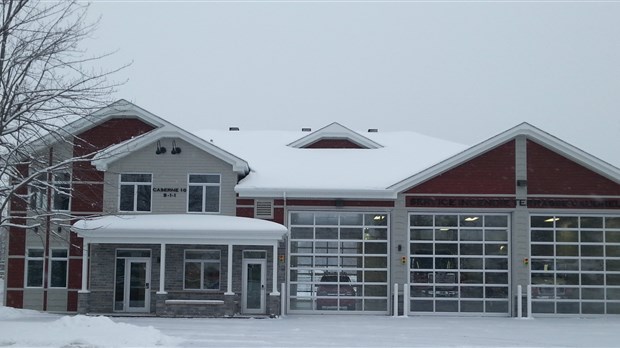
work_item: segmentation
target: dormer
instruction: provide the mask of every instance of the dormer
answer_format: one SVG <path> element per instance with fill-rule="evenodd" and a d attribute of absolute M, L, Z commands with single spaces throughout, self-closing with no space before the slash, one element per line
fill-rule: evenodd
<path fill-rule="evenodd" d="M 335 122 L 329 125 L 307 135 L 287 145 L 288 146 L 301 149 L 377 149 L 383 147 L 382 145 L 350 129 L 345 127 L 338 123 Z"/>

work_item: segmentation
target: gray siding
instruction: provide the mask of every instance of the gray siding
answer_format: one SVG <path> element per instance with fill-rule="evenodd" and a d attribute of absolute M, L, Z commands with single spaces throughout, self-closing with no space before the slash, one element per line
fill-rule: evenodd
<path fill-rule="evenodd" d="M 35 288 L 25 288 L 23 296 L 23 308 L 37 310 L 43 310 L 43 289 L 41 288 L 33 289 Z"/>
<path fill-rule="evenodd" d="M 188 182 L 188 174 L 201 174 L 208 173 L 221 175 L 220 207 L 220 215 L 235 215 L 236 209 L 236 195 L 233 189 L 237 182 L 237 173 L 233 172 L 231 165 L 205 152 L 186 142 L 179 139 L 164 138 L 160 140 L 162 146 L 167 147 L 167 153 L 159 155 L 155 154 L 156 142 L 149 145 L 111 164 L 105 174 L 104 201 L 104 212 L 118 213 L 119 203 L 119 173 L 149 173 L 153 175 L 153 188 L 171 188 L 186 189 Z M 152 201 L 151 212 L 156 214 L 169 213 L 187 213 L 187 192 L 179 192 L 173 197 L 166 197 L 160 192 L 152 192 Z M 173 139 L 182 150 L 181 154 L 171 155 L 171 146 Z"/>
<path fill-rule="evenodd" d="M 398 196 L 395 202 L 395 207 L 391 216 L 391 243 L 392 245 L 390 254 L 391 258 L 390 262 L 391 268 L 391 276 L 390 274 L 391 285 L 398 282 L 401 292 L 403 284 L 408 283 L 408 263 L 402 266 L 401 258 L 408 255 L 409 242 L 408 223 L 408 212 L 405 203 L 405 197 L 401 192 Z M 399 244 L 401 247 L 401 252 L 398 251 Z"/>
<path fill-rule="evenodd" d="M 512 254 L 510 269 L 511 273 L 512 293 L 518 297 L 517 286 L 522 284 L 524 293 L 529 282 L 529 265 L 524 264 L 524 259 L 529 257 L 529 213 L 528 208 L 517 204 L 516 208 L 512 215 L 512 228 L 511 232 Z M 526 140 L 525 136 L 516 137 L 515 159 L 516 180 L 527 180 L 527 165 Z M 527 186 L 523 187 L 516 187 L 516 196 L 517 200 L 527 198 Z"/>

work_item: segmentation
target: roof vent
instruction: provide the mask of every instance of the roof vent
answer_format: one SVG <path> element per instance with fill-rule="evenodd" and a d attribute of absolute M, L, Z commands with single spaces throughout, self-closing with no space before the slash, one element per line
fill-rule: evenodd
<path fill-rule="evenodd" d="M 238 131 L 240 130 L 239 127 L 229 127 L 229 131 Z"/>
<path fill-rule="evenodd" d="M 302 128 L 302 132 L 311 132 L 311 128 Z"/>
<path fill-rule="evenodd" d="M 378 129 L 376 128 L 370 128 L 369 130 L 368 128 L 368 133 L 377 133 L 378 131 Z"/>

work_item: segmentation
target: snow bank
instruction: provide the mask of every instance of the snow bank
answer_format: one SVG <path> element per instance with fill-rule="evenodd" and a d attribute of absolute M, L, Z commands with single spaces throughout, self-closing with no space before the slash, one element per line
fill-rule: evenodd
<path fill-rule="evenodd" d="M 17 309 L 5 307 L 0 307 L 0 346 L 33 347 L 131 347 L 176 346 L 180 341 L 162 334 L 160 331 L 150 326 L 142 327 L 124 323 L 117 323 L 106 317 L 92 317 L 80 315 L 72 316 L 62 316 L 34 311 Z"/>

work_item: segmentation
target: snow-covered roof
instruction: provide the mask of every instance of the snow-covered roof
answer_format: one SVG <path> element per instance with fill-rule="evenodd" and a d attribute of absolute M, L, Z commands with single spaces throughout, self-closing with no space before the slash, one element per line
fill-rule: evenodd
<path fill-rule="evenodd" d="M 240 217 L 219 215 L 189 214 L 143 214 L 139 215 L 114 215 L 78 220 L 71 229 L 90 243 L 180 243 L 187 242 L 198 243 L 242 243 L 269 244 L 280 239 L 288 232 L 285 226 L 270 221 Z"/>
<path fill-rule="evenodd" d="M 251 173 L 236 186 L 236 192 L 242 197 L 263 197 L 346 198 L 388 199 L 395 198 L 396 192 L 387 188 L 452 156 L 465 150 L 468 146 L 412 132 L 369 132 L 362 135 L 382 147 L 366 149 L 307 149 L 290 146 L 309 134 L 303 132 L 287 131 L 227 131 L 205 130 L 195 132 L 197 136 L 246 160 L 250 164 Z"/>

